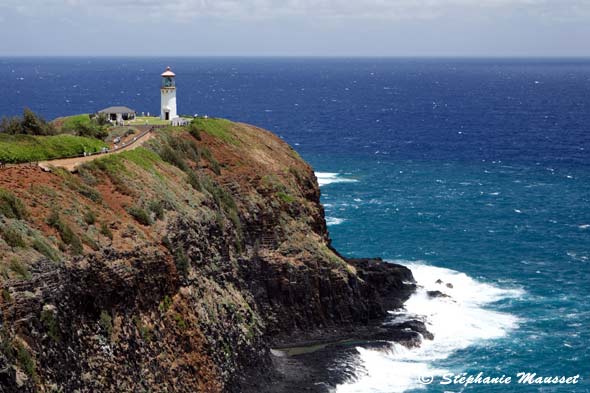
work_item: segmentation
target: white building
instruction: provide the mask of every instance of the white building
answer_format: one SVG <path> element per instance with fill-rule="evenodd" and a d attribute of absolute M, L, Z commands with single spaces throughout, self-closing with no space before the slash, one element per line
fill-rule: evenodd
<path fill-rule="evenodd" d="M 172 72 L 170 67 L 167 67 L 165 72 L 161 74 L 162 78 L 161 95 L 161 119 L 171 121 L 178 117 L 177 112 L 176 94 L 175 79 L 175 74 Z"/>

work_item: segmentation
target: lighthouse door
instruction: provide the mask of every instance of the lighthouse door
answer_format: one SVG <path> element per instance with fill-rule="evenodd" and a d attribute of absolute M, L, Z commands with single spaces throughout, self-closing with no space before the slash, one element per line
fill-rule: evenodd
<path fill-rule="evenodd" d="M 171 112 L 167 111 L 165 113 L 165 120 L 168 120 L 166 121 L 170 120 L 170 113 Z"/>

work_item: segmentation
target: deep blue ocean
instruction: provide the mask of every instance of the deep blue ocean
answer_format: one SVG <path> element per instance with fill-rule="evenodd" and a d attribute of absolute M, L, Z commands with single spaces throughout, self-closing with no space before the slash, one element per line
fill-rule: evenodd
<path fill-rule="evenodd" d="M 93 112 L 111 105 L 127 105 L 139 112 L 159 113 L 159 74 L 170 64 L 177 75 L 179 113 L 224 117 L 257 125 L 278 133 L 307 159 L 318 173 L 333 243 L 346 256 L 378 257 L 410 265 L 424 289 L 439 289 L 453 298 L 429 300 L 421 292 L 408 301 L 407 310 L 428 319 L 436 341 L 412 352 L 396 346 L 390 353 L 358 348 L 364 371 L 358 380 L 338 387 L 338 392 L 463 392 L 590 392 L 590 59 L 377 59 L 115 58 L 85 59 L 0 58 L 0 115 L 18 115 L 26 105 L 49 119 L 64 115 Z M 441 385 L 442 375 L 463 373 L 515 378 L 509 385 Z M 578 385 L 522 385 L 515 382 L 517 372 L 533 372 L 541 376 L 581 376 Z M 430 385 L 420 385 L 419 377 L 434 377 Z M 439 278 L 454 288 L 435 282 Z"/>

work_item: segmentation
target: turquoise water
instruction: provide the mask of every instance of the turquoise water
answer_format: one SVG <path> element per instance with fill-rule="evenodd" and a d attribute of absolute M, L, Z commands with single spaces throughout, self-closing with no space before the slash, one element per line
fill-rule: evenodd
<path fill-rule="evenodd" d="M 415 263 L 447 268 L 464 273 L 480 282 L 508 291 L 506 295 L 481 306 L 481 310 L 498 311 L 514 317 L 515 323 L 498 337 L 487 340 L 485 328 L 480 335 L 481 339 L 464 348 L 451 348 L 444 359 L 426 359 L 432 368 L 458 373 L 476 374 L 481 371 L 490 376 L 515 375 L 519 372 L 535 372 L 540 375 L 581 375 L 582 383 L 575 386 L 474 386 L 464 390 L 500 391 L 589 392 L 590 336 L 588 325 L 590 318 L 589 213 L 588 209 L 590 176 L 585 169 L 516 165 L 499 162 L 440 162 L 383 160 L 376 155 L 372 160 L 315 158 L 316 166 L 339 175 L 327 179 L 336 182 L 322 186 L 324 204 L 335 246 L 347 255 L 356 256 L 372 255 L 402 263 Z M 427 391 L 464 391 L 454 386 L 437 386 L 434 382 Z M 458 325 L 471 321 L 453 313 Z M 499 328 L 493 316 L 486 327 L 490 329 Z M 463 334 L 460 326 L 451 325 L 444 328 Z M 375 367 L 392 367 L 384 361 Z M 484 311 L 475 318 L 486 318 Z M 357 391 L 393 391 L 361 389 Z M 430 284 L 438 278 L 431 276 Z M 437 373 L 422 371 L 426 375 Z"/>
<path fill-rule="evenodd" d="M 411 265 L 421 286 L 450 293 L 454 301 L 427 301 L 421 292 L 408 302 L 408 312 L 426 316 L 436 334 L 434 344 L 410 353 L 399 347 L 389 354 L 358 350 L 367 372 L 357 383 L 339 387 L 341 391 L 374 392 L 412 391 L 421 388 L 431 392 L 491 391 L 496 392 L 590 392 L 590 59 L 364 59 L 102 58 L 0 58 L 0 83 L 7 94 L 0 94 L 0 115 L 14 115 L 27 105 L 48 118 L 77 113 L 93 112 L 111 105 L 127 105 L 141 112 L 159 112 L 159 74 L 170 64 L 177 75 L 179 113 L 198 113 L 244 121 L 275 131 L 300 152 L 319 172 L 331 235 L 337 248 L 348 256 L 377 256 Z M 580 384 L 552 386 L 492 385 L 466 387 L 438 384 L 441 373 L 481 372 L 491 376 L 512 375 L 523 370 L 545 376 L 581 374 Z M 435 379 L 431 385 L 420 385 L 417 377 L 432 375 Z M 437 278 L 453 284 L 455 288 L 437 287 Z"/>

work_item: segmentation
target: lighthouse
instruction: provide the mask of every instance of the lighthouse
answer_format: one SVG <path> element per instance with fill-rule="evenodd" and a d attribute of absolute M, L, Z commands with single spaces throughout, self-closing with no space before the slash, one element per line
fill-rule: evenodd
<path fill-rule="evenodd" d="M 172 72 L 170 67 L 167 67 L 165 71 L 161 74 L 162 78 L 161 93 L 161 119 L 163 120 L 170 121 L 178 117 L 177 112 L 176 93 L 175 78 L 176 74 Z"/>

